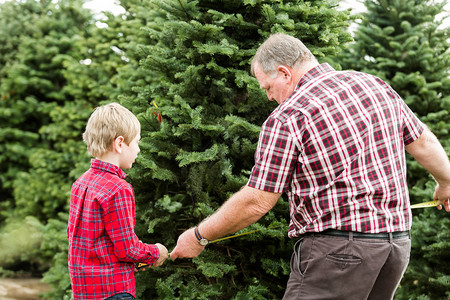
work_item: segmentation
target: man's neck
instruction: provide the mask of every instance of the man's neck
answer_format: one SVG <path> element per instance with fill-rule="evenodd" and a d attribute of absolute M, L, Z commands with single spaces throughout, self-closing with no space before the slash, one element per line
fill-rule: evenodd
<path fill-rule="evenodd" d="M 302 77 L 306 74 L 311 70 L 319 65 L 319 63 L 315 60 L 312 61 L 304 62 L 296 68 L 296 72 L 294 74 L 295 81 L 298 83 Z"/>

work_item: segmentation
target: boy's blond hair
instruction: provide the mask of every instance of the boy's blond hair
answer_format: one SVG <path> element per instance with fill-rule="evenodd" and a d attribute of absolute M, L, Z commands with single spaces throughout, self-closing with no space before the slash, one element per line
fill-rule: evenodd
<path fill-rule="evenodd" d="M 113 141 L 120 136 L 124 137 L 124 142 L 128 145 L 140 132 L 140 123 L 134 114 L 126 108 L 117 103 L 111 103 L 106 105 L 97 107 L 91 115 L 86 126 L 85 132 L 83 134 L 83 141 L 86 143 L 88 151 L 93 157 L 99 157 L 112 150 Z"/>

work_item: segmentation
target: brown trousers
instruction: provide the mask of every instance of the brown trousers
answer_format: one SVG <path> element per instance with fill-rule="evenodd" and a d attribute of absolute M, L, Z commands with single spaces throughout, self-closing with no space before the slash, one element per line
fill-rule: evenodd
<path fill-rule="evenodd" d="M 294 246 L 294 252 L 291 259 L 291 272 L 283 300 L 300 299 L 324 299 L 361 300 L 365 299 L 376 300 L 385 300 L 392 299 L 409 262 L 411 246 L 411 241 L 409 236 L 397 238 L 378 239 L 354 238 L 351 232 L 349 237 L 331 236 L 319 234 L 304 235 Z"/>

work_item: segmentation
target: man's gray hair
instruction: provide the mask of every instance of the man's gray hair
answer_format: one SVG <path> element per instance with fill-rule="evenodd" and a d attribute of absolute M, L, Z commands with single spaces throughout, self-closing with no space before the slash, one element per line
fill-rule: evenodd
<path fill-rule="evenodd" d="M 297 38 L 281 33 L 277 33 L 270 36 L 258 49 L 251 63 L 251 74 L 254 75 L 255 62 L 259 64 L 264 72 L 264 73 L 269 74 L 275 71 L 279 65 L 284 65 L 293 68 L 304 62 L 311 61 L 316 61 L 315 57 L 307 47 Z"/>

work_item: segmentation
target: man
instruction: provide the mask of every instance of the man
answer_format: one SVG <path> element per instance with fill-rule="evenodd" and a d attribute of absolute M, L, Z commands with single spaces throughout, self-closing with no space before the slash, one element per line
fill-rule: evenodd
<path fill-rule="evenodd" d="M 298 239 L 291 260 L 291 273 L 283 299 L 391 299 L 409 262 L 411 214 L 406 178 L 405 149 L 433 175 L 437 182 L 434 199 L 438 200 L 438 208 L 450 211 L 450 163 L 444 150 L 436 138 L 414 115 L 394 90 L 380 79 L 367 74 L 355 72 L 337 72 L 327 64 L 320 64 L 300 40 L 284 34 L 274 34 L 261 45 L 252 61 L 251 70 L 270 100 L 276 100 L 279 105 L 263 124 L 255 157 L 255 163 L 247 185 L 225 202 L 222 207 L 196 227 L 188 230 L 180 236 L 170 258 L 195 257 L 200 254 L 207 242 L 239 230 L 255 222 L 273 207 L 283 192 L 288 194 L 290 207 L 289 237 Z"/>

